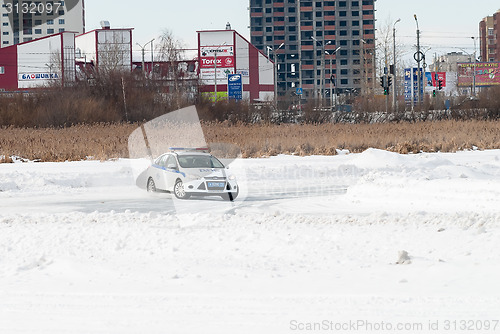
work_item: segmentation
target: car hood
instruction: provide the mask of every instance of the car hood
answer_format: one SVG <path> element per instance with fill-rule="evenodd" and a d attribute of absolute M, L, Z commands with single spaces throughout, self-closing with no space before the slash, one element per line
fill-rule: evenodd
<path fill-rule="evenodd" d="M 227 169 L 223 168 L 190 168 L 188 169 L 184 169 L 183 172 L 185 172 L 187 176 L 188 175 L 194 175 L 202 177 L 214 177 L 221 178 L 228 177 L 231 175 Z"/>

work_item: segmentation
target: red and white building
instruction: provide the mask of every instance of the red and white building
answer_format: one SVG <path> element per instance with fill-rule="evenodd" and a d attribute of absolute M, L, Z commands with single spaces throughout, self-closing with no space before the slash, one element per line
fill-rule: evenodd
<path fill-rule="evenodd" d="M 213 97 L 217 86 L 217 91 L 218 99 L 223 98 L 227 98 L 228 86 L 228 74 L 241 74 L 243 83 L 243 92 L 242 96 L 244 100 L 257 101 L 265 101 L 274 99 L 274 63 L 264 54 L 234 30 L 214 30 L 212 31 L 198 31 L 198 52 L 200 87 L 200 92 Z M 214 63 L 217 58 L 217 64 Z"/>
<path fill-rule="evenodd" d="M 3 48 L 0 49 L 0 91 L 18 91 L 52 85 L 55 83 L 64 85 L 75 81 L 75 37 L 76 33 L 70 32 L 64 32 L 57 34 Z"/>
<path fill-rule="evenodd" d="M 76 61 L 80 66 L 85 64 L 84 68 L 89 69 L 89 67 L 96 71 L 132 71 L 132 28 L 120 29 L 112 29 L 107 26 L 101 29 L 96 29 L 80 35 L 76 36 L 75 40 L 76 52 Z"/>

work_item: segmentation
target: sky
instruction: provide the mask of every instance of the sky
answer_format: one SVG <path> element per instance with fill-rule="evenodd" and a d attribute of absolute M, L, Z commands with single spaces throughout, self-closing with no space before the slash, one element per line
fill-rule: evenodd
<path fill-rule="evenodd" d="M 231 27 L 249 39 L 249 0 L 153 0 L 147 1 L 117 0 L 85 0 L 86 12 L 86 30 L 99 28 L 102 20 L 110 21 L 112 28 L 134 28 L 134 42 L 142 45 L 159 36 L 165 30 L 170 30 L 176 38 L 182 41 L 186 48 L 197 48 L 197 30 L 225 29 L 226 23 L 230 21 Z M 376 0 L 376 28 L 380 31 L 389 27 L 391 32 L 395 20 L 402 19 L 396 26 L 396 39 L 399 46 L 402 58 L 409 62 L 415 50 L 416 40 L 416 23 L 413 14 L 417 15 L 421 36 L 421 44 L 427 58 L 452 52 L 474 53 L 474 41 L 471 37 L 479 37 L 478 27 L 481 19 L 491 15 L 500 9 L 500 3 L 494 0 L 443 0 L 439 1 L 433 0 L 405 1 L 401 0 Z M 479 41 L 476 49 L 479 54 Z M 135 45 L 135 49 L 140 50 L 139 46 Z"/>

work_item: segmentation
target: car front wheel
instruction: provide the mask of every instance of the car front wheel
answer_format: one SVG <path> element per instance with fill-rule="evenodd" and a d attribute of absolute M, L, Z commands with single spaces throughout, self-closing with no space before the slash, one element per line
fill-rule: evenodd
<path fill-rule="evenodd" d="M 181 199 L 187 199 L 191 196 L 188 194 L 186 194 L 183 183 L 181 180 L 177 180 L 174 186 L 174 194 L 176 198 Z"/>
<path fill-rule="evenodd" d="M 239 189 L 235 192 L 229 192 L 223 195 L 220 196 L 225 200 L 233 201 L 237 198 L 239 193 Z"/>

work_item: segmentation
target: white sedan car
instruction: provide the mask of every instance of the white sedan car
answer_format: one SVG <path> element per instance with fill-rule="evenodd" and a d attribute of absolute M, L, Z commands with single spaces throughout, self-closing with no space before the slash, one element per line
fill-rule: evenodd
<path fill-rule="evenodd" d="M 143 180 L 147 180 L 146 187 L 148 192 L 163 191 L 173 193 L 178 199 L 186 199 L 192 196 L 220 196 L 226 200 L 233 200 L 239 195 L 239 188 L 235 178 L 221 162 L 215 157 L 208 153 L 208 149 L 200 148 L 195 149 L 177 148 L 171 148 L 171 152 L 166 153 L 158 157 L 146 171 Z"/>

